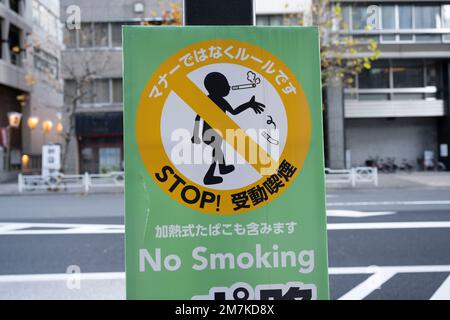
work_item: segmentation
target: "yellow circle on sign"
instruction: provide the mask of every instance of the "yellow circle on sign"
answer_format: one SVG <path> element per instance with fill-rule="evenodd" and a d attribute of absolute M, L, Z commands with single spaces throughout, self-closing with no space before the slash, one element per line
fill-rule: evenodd
<path fill-rule="evenodd" d="M 209 40 L 191 45 L 179 51 L 164 62 L 152 76 L 146 85 L 141 95 L 136 116 L 136 136 L 138 148 L 143 161 L 148 172 L 157 185 L 172 198 L 183 205 L 200 212 L 225 215 L 244 213 L 264 206 L 278 197 L 292 184 L 302 167 L 307 155 L 310 143 L 311 133 L 310 113 L 308 103 L 300 84 L 288 67 L 274 55 L 261 48 L 245 42 L 234 40 Z M 209 65 L 219 63 L 228 63 L 240 65 L 260 72 L 275 88 L 282 100 L 286 112 L 288 129 L 285 147 L 278 161 L 274 160 L 250 138 L 246 136 L 248 144 L 244 150 L 235 150 L 246 159 L 250 148 L 254 147 L 258 149 L 258 161 L 250 163 L 261 175 L 261 179 L 244 187 L 231 190 L 219 190 L 209 186 L 200 185 L 184 176 L 169 159 L 163 145 L 160 128 L 165 124 L 161 122 L 163 109 L 169 93 L 173 91 L 192 108 L 216 130 L 221 133 L 231 129 L 245 135 L 244 131 L 218 107 L 188 78 L 188 74 L 197 69 Z M 221 134 L 224 140 L 234 147 L 234 138 Z M 158 123 L 149 125 L 148 119 L 158 119 Z M 204 106 L 215 106 L 205 110 Z"/>

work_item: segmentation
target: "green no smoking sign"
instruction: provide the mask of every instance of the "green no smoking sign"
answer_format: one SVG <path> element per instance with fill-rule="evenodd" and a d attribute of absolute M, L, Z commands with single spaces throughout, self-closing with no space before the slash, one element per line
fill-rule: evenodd
<path fill-rule="evenodd" d="M 125 121 L 127 298 L 171 299 L 327 299 L 328 293 L 320 89 L 320 69 L 316 28 L 201 27 L 126 27 L 124 31 L 124 53 Z"/>

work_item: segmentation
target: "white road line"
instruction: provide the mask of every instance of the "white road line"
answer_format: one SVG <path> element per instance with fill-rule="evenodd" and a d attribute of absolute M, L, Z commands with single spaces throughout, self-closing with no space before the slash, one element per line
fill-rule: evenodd
<path fill-rule="evenodd" d="M 383 284 L 390 280 L 394 276 L 399 273 L 450 273 L 450 265 L 421 265 L 417 266 L 384 266 L 352 267 L 337 267 L 329 268 L 329 275 L 336 275 L 371 274 L 369 278 L 362 282 L 339 298 L 339 300 L 355 300 L 364 299 L 376 290 L 381 288 Z M 0 275 L 0 284 L 4 284 L 21 285 L 27 283 L 64 282 L 73 281 L 74 279 L 82 281 L 112 281 L 116 280 L 125 281 L 125 272 L 105 272 L 103 273 L 85 273 L 73 274 L 69 273 L 55 274 L 35 274 L 13 275 Z M 433 295 L 430 299 L 450 299 L 450 275 L 441 285 L 437 291 Z M 46 284 L 38 284 L 45 287 Z"/>
<path fill-rule="evenodd" d="M 364 274 L 373 274 L 370 277 L 339 298 L 339 300 L 359 300 L 363 299 L 369 295 L 374 291 L 381 288 L 381 286 L 395 275 L 399 273 L 450 273 L 450 265 L 424 265 L 420 266 L 380 266 L 358 267 L 341 267 L 329 268 L 329 275 L 341 275 Z M 434 294 L 431 299 L 450 299 L 450 275 L 442 284 L 438 290 Z"/>
<path fill-rule="evenodd" d="M 422 201 L 378 201 L 356 202 L 331 202 L 327 203 L 327 206 L 333 207 L 342 206 L 368 206 L 391 205 L 448 205 L 450 204 L 450 200 L 424 200 Z"/>
<path fill-rule="evenodd" d="M 443 273 L 450 272 L 450 265 L 419 265 L 417 266 L 380 266 L 358 267 L 333 267 L 329 268 L 329 274 L 334 275 L 360 274 L 371 274 L 382 271 L 386 272 L 403 273 Z"/>
<path fill-rule="evenodd" d="M 0 222 L 0 231 L 2 227 L 16 226 L 22 228 L 77 228 L 81 226 L 93 226 L 102 228 L 115 227 L 122 226 L 124 225 L 116 224 L 76 224 L 54 223 L 6 223 Z"/>
<path fill-rule="evenodd" d="M 26 224 L 16 223 L 1 223 L 0 226 L 0 233 L 7 232 L 18 229 L 23 228 L 23 224 L 24 225 Z"/>
<path fill-rule="evenodd" d="M 396 212 L 390 211 L 384 211 L 366 212 L 362 211 L 346 210 L 330 210 L 330 209 L 326 211 L 328 217 L 337 217 L 358 218 L 364 218 L 369 217 L 380 216 L 391 215 L 396 214 Z"/>
<path fill-rule="evenodd" d="M 441 228 L 450 228 L 450 221 L 419 221 L 417 222 L 384 222 L 362 223 L 333 223 L 327 224 L 327 230 L 364 230 L 387 229 L 418 229 Z"/>
<path fill-rule="evenodd" d="M 430 300 L 450 300 L 450 276 L 448 276 L 438 289 L 433 295 Z"/>
<path fill-rule="evenodd" d="M 90 230 L 79 228 L 81 229 L 61 230 L 40 230 L 20 231 L 4 232 L 0 232 L 0 236 L 3 235 L 10 235 L 8 236 L 17 235 L 74 235 L 79 234 L 77 235 L 86 234 L 124 234 L 124 230 L 102 230 L 98 229 L 96 230 L 92 229 Z"/>
<path fill-rule="evenodd" d="M 103 273 L 82 273 L 74 274 L 70 273 L 56 274 L 37 274 L 15 275 L 0 275 L 0 283 L 30 282 L 37 282 L 60 281 L 65 281 L 70 280 L 75 278 L 81 280 L 118 280 L 125 279 L 125 273 L 121 272 L 107 272 Z"/>
<path fill-rule="evenodd" d="M 364 274 L 387 273 L 450 273 L 450 265 L 419 265 L 417 266 L 369 266 L 347 267 L 329 267 L 329 275 L 341 275 Z M 14 275 L 0 275 L 0 282 L 33 281 L 43 281 L 66 280 L 74 276 L 74 274 L 64 273 L 59 274 L 55 273 L 56 274 L 36 274 Z M 119 280 L 125 278 L 125 272 L 102 272 L 100 273 L 83 273 L 75 274 L 75 276 L 79 276 L 83 279 L 88 280 Z"/>
<path fill-rule="evenodd" d="M 385 270 L 375 273 L 370 277 L 349 291 L 337 300 L 361 300 L 365 298 L 369 295 L 374 291 L 381 288 L 381 286 L 395 275 L 396 273 L 392 271 L 383 271 Z"/>
<path fill-rule="evenodd" d="M 0 235 L 56 235 L 79 234 L 124 234 L 124 225 L 102 224 L 72 224 L 50 223 L 0 223 Z M 29 230 L 33 228 L 38 228 L 41 230 Z"/>
<path fill-rule="evenodd" d="M 124 234 L 124 225 L 83 224 L 33 223 L 0 223 L 0 236 L 5 235 L 9 236 L 16 235 L 63 235 L 86 234 Z M 327 229 L 332 231 L 339 230 L 364 230 L 397 229 L 411 229 L 450 228 L 450 221 L 415 221 L 413 222 L 382 222 L 360 223 L 331 223 L 327 224 Z M 28 230 L 32 228 L 39 228 L 45 230 Z"/>

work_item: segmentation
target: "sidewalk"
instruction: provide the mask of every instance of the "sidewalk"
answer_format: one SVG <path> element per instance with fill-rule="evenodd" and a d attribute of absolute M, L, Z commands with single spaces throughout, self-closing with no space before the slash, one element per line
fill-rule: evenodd
<path fill-rule="evenodd" d="M 338 184 L 328 185 L 326 189 L 360 189 L 383 188 L 418 188 L 422 187 L 437 188 L 450 188 L 450 172 L 415 172 L 410 174 L 406 173 L 384 174 L 379 174 L 379 184 L 377 188 L 371 183 L 357 183 L 356 187 L 352 188 L 349 184 Z M 10 182 L 6 183 L 0 183 L 0 195 L 20 195 L 18 188 L 17 182 Z M 58 191 L 53 191 L 39 190 L 21 193 L 25 195 L 42 194 L 66 194 L 70 193 L 75 194 L 83 194 L 83 189 L 78 190 L 70 190 L 66 191 L 62 190 Z M 89 191 L 90 194 L 105 193 L 121 193 L 124 191 L 119 188 L 96 188 Z"/>
<path fill-rule="evenodd" d="M 15 195 L 44 195 L 42 194 L 49 195 L 80 194 L 84 194 L 83 188 L 70 189 L 66 190 L 62 189 L 54 191 L 49 191 L 40 189 L 40 190 L 29 191 L 20 193 L 18 189 L 18 182 L 8 182 L 6 183 L 0 183 L 0 196 Z M 123 188 L 117 187 L 96 187 L 90 189 L 88 194 L 106 194 L 123 193 Z"/>
<path fill-rule="evenodd" d="M 379 183 L 380 187 L 418 187 L 422 186 L 431 187 L 450 187 L 450 172 L 416 172 L 410 174 L 406 173 L 390 174 L 379 174 Z"/>
<path fill-rule="evenodd" d="M 391 174 L 381 173 L 378 174 L 378 187 L 376 187 L 371 183 L 364 183 L 358 182 L 354 189 L 387 188 L 416 188 L 420 187 L 441 188 L 450 188 L 450 172 L 421 172 L 405 173 L 395 173 Z M 328 189 L 353 189 L 349 184 L 336 184 L 327 186 Z"/>

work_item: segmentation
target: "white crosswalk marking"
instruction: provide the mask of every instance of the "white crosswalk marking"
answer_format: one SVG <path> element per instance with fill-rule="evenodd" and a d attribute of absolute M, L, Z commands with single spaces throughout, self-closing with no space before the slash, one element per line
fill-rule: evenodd
<path fill-rule="evenodd" d="M 428 265 L 422 266 L 380 266 L 358 267 L 349 267 L 329 268 L 329 275 L 346 275 L 369 274 L 373 275 L 355 287 L 339 298 L 339 300 L 360 300 L 365 298 L 377 289 L 381 289 L 382 285 L 388 281 L 397 274 L 402 273 L 450 273 L 450 265 Z M 439 289 L 434 294 L 431 299 L 446 300 L 450 299 L 450 275 L 441 285 Z"/>
<path fill-rule="evenodd" d="M 450 221 L 415 221 L 413 222 L 383 222 L 361 223 L 336 223 L 328 224 L 327 227 L 328 230 L 364 230 L 387 229 L 418 229 L 441 228 L 450 228 Z"/>
<path fill-rule="evenodd" d="M 0 235 L 52 235 L 83 234 L 124 234 L 124 225 L 106 224 L 73 224 L 51 223 L 0 223 Z"/>
<path fill-rule="evenodd" d="M 431 298 L 431 300 L 450 300 L 450 276 L 448 276 Z"/>
<path fill-rule="evenodd" d="M 415 274 L 424 273 L 450 273 L 450 265 L 426 265 L 424 266 L 380 266 L 358 267 L 345 267 L 329 268 L 330 275 L 347 275 L 370 274 L 371 276 L 340 297 L 339 300 L 358 300 L 366 298 L 377 289 L 381 289 L 384 284 L 397 274 L 402 273 L 411 273 Z M 36 274 L 14 275 L 0 275 L 0 286 L 4 286 L 8 285 L 10 298 L 18 298 L 32 296 L 38 297 L 41 291 L 46 294 L 46 297 L 52 299 L 60 299 L 62 294 L 70 299 L 71 296 L 66 294 L 70 291 L 64 284 L 74 275 L 64 273 L 62 274 Z M 121 272 L 105 272 L 103 273 L 81 273 L 78 275 L 82 283 L 82 289 L 86 285 L 87 293 L 78 292 L 80 298 L 102 299 L 103 291 L 96 291 L 96 288 L 110 288 L 111 281 L 118 281 L 116 284 L 118 291 L 108 296 L 108 298 L 117 299 L 124 299 L 125 282 L 125 273 Z M 433 295 L 431 299 L 450 299 L 450 274 Z M 16 291 L 16 295 L 12 294 Z"/>
<path fill-rule="evenodd" d="M 392 271 L 382 271 L 375 273 L 367 279 L 345 294 L 337 300 L 361 300 L 365 298 L 369 295 L 374 291 L 381 288 L 384 283 L 393 277 L 396 273 Z"/>
<path fill-rule="evenodd" d="M 327 206 L 333 207 L 342 206 L 369 206 L 392 205 L 428 205 L 446 205 L 450 204 L 450 200 L 424 200 L 420 201 L 375 201 L 353 202 L 331 202 L 327 203 Z"/>
<path fill-rule="evenodd" d="M 57 235 L 80 234 L 124 234 L 124 225 L 114 224 L 72 224 L 50 223 L 0 223 L 0 235 Z M 331 223 L 327 224 L 327 230 L 364 230 L 387 229 L 409 229 L 450 228 L 450 221 L 407 221 L 405 222 L 377 222 L 355 223 Z"/>
<path fill-rule="evenodd" d="M 389 211 L 376 211 L 368 212 L 349 210 L 329 210 L 331 209 L 327 210 L 327 216 L 330 217 L 354 218 L 363 218 L 379 216 L 392 215 L 396 213 L 397 212 Z"/>

